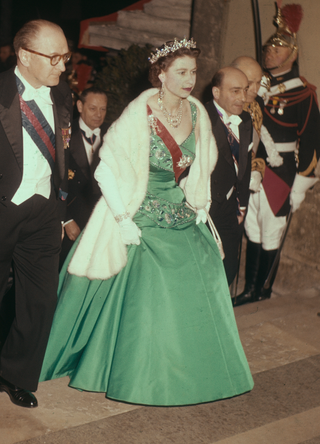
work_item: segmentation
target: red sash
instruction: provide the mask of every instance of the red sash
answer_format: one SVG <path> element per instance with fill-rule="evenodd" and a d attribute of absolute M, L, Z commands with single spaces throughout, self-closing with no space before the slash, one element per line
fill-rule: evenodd
<path fill-rule="evenodd" d="M 155 129 L 157 135 L 161 138 L 168 149 L 171 155 L 173 163 L 173 168 L 176 182 L 178 182 L 180 175 L 184 172 L 186 168 L 180 167 L 178 164 L 183 154 L 179 146 L 172 136 L 166 128 L 158 118 L 157 123 Z M 152 114 L 151 108 L 147 105 L 148 116 Z"/>

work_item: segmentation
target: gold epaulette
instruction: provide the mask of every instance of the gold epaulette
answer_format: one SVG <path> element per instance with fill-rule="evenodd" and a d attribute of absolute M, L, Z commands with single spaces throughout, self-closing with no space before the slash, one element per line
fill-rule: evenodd
<path fill-rule="evenodd" d="M 261 128 L 263 121 L 263 116 L 262 111 L 257 101 L 254 100 L 253 102 L 249 103 L 248 102 L 244 104 L 243 110 L 249 112 L 250 115 L 252 120 L 253 126 L 257 132 L 260 139 L 261 132 Z"/>

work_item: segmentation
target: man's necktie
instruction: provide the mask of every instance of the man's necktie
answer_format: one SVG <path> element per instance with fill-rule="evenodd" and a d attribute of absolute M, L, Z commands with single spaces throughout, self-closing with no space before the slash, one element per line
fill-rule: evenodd
<path fill-rule="evenodd" d="M 93 133 L 92 133 L 91 137 L 87 137 L 85 131 L 81 129 L 81 131 L 82 135 L 87 142 L 92 146 L 94 145 L 95 141 L 97 136 Z"/>

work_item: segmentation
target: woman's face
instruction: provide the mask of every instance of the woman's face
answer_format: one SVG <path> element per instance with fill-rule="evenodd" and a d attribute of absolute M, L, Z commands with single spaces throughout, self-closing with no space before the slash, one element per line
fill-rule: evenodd
<path fill-rule="evenodd" d="M 196 78 L 196 59 L 188 56 L 184 56 L 176 59 L 174 61 L 166 71 L 162 71 L 159 77 L 160 81 L 164 83 L 166 90 L 170 93 L 181 98 L 187 98 L 190 94 L 195 86 Z"/>

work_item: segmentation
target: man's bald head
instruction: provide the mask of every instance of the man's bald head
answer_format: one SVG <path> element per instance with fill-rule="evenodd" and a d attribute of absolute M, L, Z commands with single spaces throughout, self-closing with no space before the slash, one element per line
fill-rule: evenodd
<path fill-rule="evenodd" d="M 262 76 L 262 70 L 260 66 L 257 61 L 252 58 L 248 56 L 240 56 L 234 60 L 231 64 L 231 66 L 237 68 L 243 72 L 247 76 L 249 84 L 249 87 L 247 95 L 247 102 L 252 102 L 256 98 L 259 89 Z"/>
<path fill-rule="evenodd" d="M 233 67 L 226 67 L 219 70 L 214 76 L 212 80 L 212 91 L 215 102 L 225 110 L 228 115 L 240 115 L 243 109 L 243 106 L 247 99 L 248 80 L 245 74 L 237 68 Z"/>

